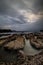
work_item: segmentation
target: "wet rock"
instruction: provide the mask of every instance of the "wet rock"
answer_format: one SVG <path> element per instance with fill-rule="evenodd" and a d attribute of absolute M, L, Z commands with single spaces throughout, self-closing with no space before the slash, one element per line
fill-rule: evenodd
<path fill-rule="evenodd" d="M 32 33 L 28 33 L 30 34 L 25 34 L 26 39 L 30 39 L 34 37 L 34 34 Z"/>
<path fill-rule="evenodd" d="M 42 39 L 43 39 L 43 32 L 40 32 L 38 36 L 36 37 Z"/>
<path fill-rule="evenodd" d="M 27 34 L 25 34 L 25 38 L 28 39 L 29 39 L 29 35 Z"/>
<path fill-rule="evenodd" d="M 0 62 L 0 65 L 5 65 L 5 62 Z"/>
<path fill-rule="evenodd" d="M 15 62 L 0 62 L 0 65 L 16 65 Z"/>
<path fill-rule="evenodd" d="M 38 54 L 34 56 L 32 61 L 36 63 L 36 65 L 42 65 L 43 63 L 43 51 Z"/>
<path fill-rule="evenodd" d="M 36 38 L 31 38 L 30 40 L 30 44 L 37 49 L 43 49 L 43 39 L 42 39 L 35 37 Z"/>
<path fill-rule="evenodd" d="M 19 50 L 16 55 L 17 55 L 16 58 L 17 59 L 12 61 L 14 62 L 5 62 L 5 61 L 2 63 L 0 63 L 0 65 L 4 65 L 2 64 L 8 65 L 43 65 L 43 50 L 39 53 L 33 56 L 29 55 L 28 56 L 26 55 L 25 54 L 22 50 Z"/>
<path fill-rule="evenodd" d="M 6 36 L 8 37 L 4 37 L 0 38 L 0 46 L 2 46 L 11 41 L 16 39 L 17 37 L 17 35 L 15 34 L 11 34 L 11 35 Z"/>
<path fill-rule="evenodd" d="M 15 39 L 17 40 L 13 40 L 4 45 L 4 48 L 10 50 L 16 50 L 23 49 L 25 45 L 25 42 L 24 37 L 20 36 L 19 36 Z"/>
<path fill-rule="evenodd" d="M 40 53 L 33 56 L 28 56 L 23 53 L 24 52 L 19 52 L 17 56 L 17 65 L 43 65 L 43 51 L 41 52 Z"/>
<path fill-rule="evenodd" d="M 24 65 L 22 64 L 27 63 L 25 62 L 26 58 L 26 57 L 23 51 L 19 50 L 17 56 L 17 65 Z"/>
<path fill-rule="evenodd" d="M 4 44 L 5 40 L 0 40 L 0 47 Z"/>

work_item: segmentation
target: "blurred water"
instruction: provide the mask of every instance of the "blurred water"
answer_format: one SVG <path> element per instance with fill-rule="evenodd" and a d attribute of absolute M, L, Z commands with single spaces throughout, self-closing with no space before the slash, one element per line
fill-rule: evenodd
<path fill-rule="evenodd" d="M 31 46 L 30 41 L 29 40 L 25 40 L 25 46 L 24 50 L 25 54 L 29 55 L 33 55 L 38 53 L 42 50 L 37 50 Z"/>

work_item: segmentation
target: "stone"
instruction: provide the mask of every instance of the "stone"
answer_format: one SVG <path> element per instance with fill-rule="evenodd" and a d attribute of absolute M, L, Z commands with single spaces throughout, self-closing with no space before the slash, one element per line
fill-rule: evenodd
<path fill-rule="evenodd" d="M 34 48 L 39 49 L 43 49 L 43 39 L 42 39 L 35 37 L 36 38 L 31 38 L 30 41 L 30 43 Z"/>
<path fill-rule="evenodd" d="M 2 46 L 4 44 L 5 40 L 0 40 L 0 46 Z"/>
<path fill-rule="evenodd" d="M 24 37 L 20 36 L 19 36 L 15 39 L 17 40 L 13 40 L 4 45 L 4 48 L 10 50 L 16 50 L 23 49 L 25 45 L 25 42 Z"/>
<path fill-rule="evenodd" d="M 17 65 L 43 65 L 43 51 L 41 51 L 41 52 L 33 56 L 27 55 L 29 56 L 25 55 L 26 54 L 21 52 L 17 53 L 19 54 L 17 57 Z"/>

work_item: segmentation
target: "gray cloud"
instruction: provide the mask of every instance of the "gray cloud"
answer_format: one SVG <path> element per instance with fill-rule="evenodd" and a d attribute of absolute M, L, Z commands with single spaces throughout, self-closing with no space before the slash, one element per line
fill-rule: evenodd
<path fill-rule="evenodd" d="M 43 0 L 35 0 L 35 2 L 33 6 L 33 9 L 34 7 L 35 12 L 43 12 Z"/>
<path fill-rule="evenodd" d="M 8 25 L 10 25 L 13 24 L 11 25 L 15 24 L 13 25 L 18 24 L 23 24 L 27 22 L 24 20 L 24 16 L 20 15 L 17 17 L 13 17 L 5 15 L 1 15 L 0 18 L 0 26 L 5 25 L 3 26 Z"/>
<path fill-rule="evenodd" d="M 12 12 L 10 14 L 18 11 L 15 11 L 19 9 L 24 9 L 31 10 L 34 12 L 32 13 L 42 11 L 43 9 L 43 0 L 0 0 L 0 12 L 4 13 L 7 12 L 5 13 Z"/>
<path fill-rule="evenodd" d="M 43 0 L 0 0 L 0 28 L 11 28 L 11 29 L 16 29 L 16 30 L 38 30 L 38 29 L 42 29 L 43 28 Z M 25 16 L 27 16 L 28 19 L 29 20 L 29 22 L 27 21 Z M 34 20 L 35 22 L 33 22 L 31 24 L 29 22 L 30 22 L 30 20 L 33 21 Z M 23 12 L 21 12 L 22 10 Z M 23 11 L 26 11 L 26 12 Z M 29 13 L 32 13 L 32 14 Z M 29 20 L 30 17 L 30 20 Z M 34 16 L 36 16 L 34 17 Z M 26 13 L 26 14 L 25 13 Z M 25 14 L 25 15 L 24 15 Z M 32 15 L 32 16 L 31 15 Z M 35 17 L 36 17 L 36 18 Z M 16 25 L 15 25 L 16 24 Z"/>

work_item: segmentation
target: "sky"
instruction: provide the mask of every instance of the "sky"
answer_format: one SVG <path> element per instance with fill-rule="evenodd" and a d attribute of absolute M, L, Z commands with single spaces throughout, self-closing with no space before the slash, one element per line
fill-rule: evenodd
<path fill-rule="evenodd" d="M 10 29 L 18 31 L 36 31 L 36 32 L 42 29 L 43 29 L 43 0 L 0 0 L 0 29 Z"/>

